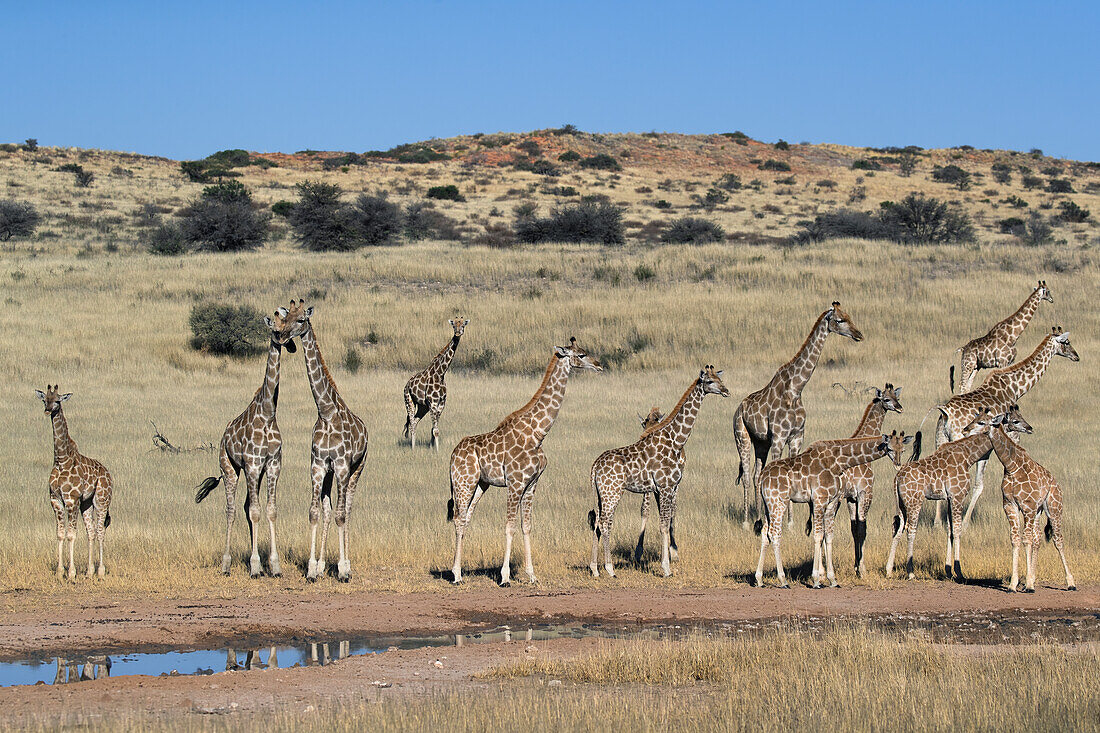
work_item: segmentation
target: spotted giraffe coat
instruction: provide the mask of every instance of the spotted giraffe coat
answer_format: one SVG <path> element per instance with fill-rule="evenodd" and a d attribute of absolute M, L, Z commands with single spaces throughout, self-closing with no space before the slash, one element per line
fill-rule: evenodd
<path fill-rule="evenodd" d="M 454 330 L 451 340 L 427 367 L 409 379 L 403 390 L 403 398 L 407 413 L 404 435 L 410 439 L 410 445 L 415 448 L 417 423 L 426 415 L 431 413 L 433 422 L 431 445 L 438 449 L 439 436 L 438 423 L 446 404 L 447 390 L 445 379 L 447 370 L 455 354 L 465 327 L 470 323 L 468 319 L 459 318 L 448 321 Z"/>

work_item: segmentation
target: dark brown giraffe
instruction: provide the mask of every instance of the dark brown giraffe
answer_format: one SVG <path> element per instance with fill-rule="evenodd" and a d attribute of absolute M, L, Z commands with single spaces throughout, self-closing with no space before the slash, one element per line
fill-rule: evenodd
<path fill-rule="evenodd" d="M 863 339 L 862 333 L 852 324 L 850 316 L 834 301 L 829 308 L 818 317 L 810 333 L 794 357 L 780 368 L 765 387 L 747 396 L 738 407 L 734 419 L 734 434 L 740 461 L 737 483 L 743 483 L 744 510 L 743 527 L 749 527 L 749 496 L 754 496 L 756 512 L 760 512 L 760 497 L 756 487 L 761 472 L 768 461 L 779 459 L 785 446 L 792 457 L 800 452 L 805 428 L 805 412 L 801 395 L 815 369 L 827 336 L 831 333 L 836 333 L 858 342 Z"/>
<path fill-rule="evenodd" d="M 417 423 L 430 412 L 432 418 L 432 432 L 431 445 L 438 451 L 439 437 L 438 424 L 446 403 L 447 391 L 445 376 L 469 320 L 459 317 L 448 321 L 453 329 L 453 335 L 448 343 L 426 368 L 409 379 L 404 388 L 403 397 L 407 412 L 407 418 L 404 431 L 405 437 L 409 438 L 411 447 L 415 448 Z"/>

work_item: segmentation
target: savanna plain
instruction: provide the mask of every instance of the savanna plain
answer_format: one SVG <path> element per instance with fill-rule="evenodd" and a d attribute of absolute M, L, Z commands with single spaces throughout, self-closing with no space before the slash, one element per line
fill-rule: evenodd
<path fill-rule="evenodd" d="M 107 728 L 229 729 L 267 724 L 281 729 L 480 728 L 532 723 L 575 730 L 610 724 L 648 730 L 676 724 L 715 729 L 803 727 L 821 721 L 888 729 L 1096 729 L 1100 703 L 1084 681 L 1100 674 L 1096 642 L 1058 643 L 1039 637 L 1020 644 L 953 644 L 867 625 L 866 614 L 1019 608 L 1067 611 L 1095 626 L 1100 597 L 1100 489 L 1093 396 L 1099 375 L 1096 236 L 1083 225 L 1069 241 L 1035 247 L 983 236 L 968 244 L 909 245 L 851 239 L 793 245 L 765 241 L 680 245 L 629 241 L 623 245 L 547 244 L 503 248 L 431 240 L 346 253 L 307 253 L 280 239 L 255 252 L 164 257 L 92 244 L 58 225 L 58 240 L 11 247 L 0 255 L 6 317 L 0 360 L 7 427 L 0 446 L 6 529 L 0 537 L 0 651 L 11 660 L 33 645 L 95 650 L 117 644 L 219 644 L 242 633 L 262 645 L 268 635 L 327 631 L 457 631 L 481 624 L 583 618 L 605 623 L 689 619 L 703 626 L 729 618 L 839 617 L 823 632 L 786 628 L 745 636 L 697 633 L 659 641 L 623 639 L 501 643 L 449 650 L 441 668 L 438 651 L 410 650 L 353 658 L 323 669 L 235 672 L 216 677 L 95 681 L 59 688 L 0 689 L 6 725 L 51 727 L 59 722 Z M 782 546 L 794 589 L 751 588 L 760 540 L 739 521 L 743 501 L 731 424 L 737 404 L 794 354 L 819 314 L 837 299 L 866 337 L 860 344 L 832 335 L 806 391 L 807 441 L 851 435 L 877 385 L 901 385 L 904 412 L 887 416 L 886 428 L 916 432 L 927 410 L 949 397 L 948 371 L 958 347 L 1016 309 L 1040 278 L 1048 282 L 1056 303 L 1044 303 L 1018 345 L 1021 358 L 1056 324 L 1068 330 L 1081 362 L 1056 359 L 1019 407 L 1036 430 L 1022 444 L 1056 476 L 1064 492 L 1067 558 L 1082 591 L 1066 593 L 1056 552 L 1040 548 L 1038 592 L 1029 597 L 1004 593 L 1012 551 L 1000 499 L 1001 465 L 991 460 L 973 522 L 962 538 L 962 567 L 974 585 L 959 586 L 943 576 L 944 531 L 923 520 L 917 536 L 915 581 L 883 577 L 895 507 L 892 466 L 879 460 L 866 544 L 868 577 L 856 578 L 844 508 L 837 523 L 836 562 L 841 590 L 809 590 L 811 541 L 801 532 L 807 509 L 799 504 Z M 247 522 L 238 514 L 231 576 L 219 573 L 225 522 L 221 488 L 196 507 L 194 486 L 217 471 L 217 446 L 226 423 L 244 408 L 262 380 L 264 357 L 218 357 L 190 347 L 191 306 L 213 300 L 270 311 L 304 297 L 324 355 L 344 399 L 368 425 L 370 452 L 349 520 L 352 581 L 307 583 L 310 434 L 316 414 L 300 353 L 283 355 L 278 417 L 283 439 L 278 528 L 283 577 L 248 578 Z M 558 421 L 543 445 L 549 461 L 535 496 L 533 543 L 537 583 L 496 588 L 503 547 L 503 491 L 490 488 L 466 531 L 463 586 L 449 583 L 454 534 L 446 518 L 448 452 L 462 436 L 488 431 L 531 396 L 554 347 L 574 337 L 608 369 L 572 376 Z M 707 397 L 690 439 L 675 521 L 680 552 L 670 578 L 661 578 L 655 521 L 650 522 L 643 561 L 633 562 L 640 498 L 627 496 L 619 506 L 614 533 L 618 578 L 590 577 L 588 511 L 596 506 L 588 471 L 598 453 L 636 440 L 639 414 L 672 408 L 706 363 L 720 368 L 732 398 Z M 53 457 L 49 422 L 33 392 L 50 382 L 73 394 L 64 409 L 80 451 L 105 463 L 115 479 L 104 579 L 55 580 L 56 533 L 45 486 Z M 470 320 L 450 372 L 439 452 L 403 440 L 402 385 L 446 344 L 456 315 Z M 128 609 L 149 614 L 149 624 L 111 625 Z M 207 699 L 231 694 L 237 705 L 212 715 Z M 76 555 L 82 571 L 85 536 L 79 527 Z M 203 617 L 204 608 L 225 611 L 226 621 Z M 930 451 L 934 414 L 922 426 Z M 770 553 L 764 585 L 775 585 Z M 181 451 L 153 443 L 157 432 Z"/>

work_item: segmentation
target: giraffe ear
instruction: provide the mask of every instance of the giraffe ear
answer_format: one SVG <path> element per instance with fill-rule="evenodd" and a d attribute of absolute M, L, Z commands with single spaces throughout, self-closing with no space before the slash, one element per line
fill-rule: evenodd
<path fill-rule="evenodd" d="M 455 323 L 454 319 L 449 319 L 448 323 L 453 327 L 455 324 Z"/>
<path fill-rule="evenodd" d="M 309 319 L 311 316 L 314 310 L 315 309 L 311 306 L 307 308 L 306 308 L 303 314 L 304 318 Z"/>
<path fill-rule="evenodd" d="M 876 387 L 875 389 L 874 387 L 875 395 L 876 395 L 875 399 L 881 400 L 883 394 L 882 390 L 881 390 Z"/>
<path fill-rule="evenodd" d="M 284 307 L 276 308 L 276 312 L 280 317 L 285 319 L 289 314 L 288 309 Z"/>
<path fill-rule="evenodd" d="M 45 402 L 45 400 L 46 396 L 44 392 L 40 390 L 35 390 L 35 393 L 38 398 L 44 402 Z"/>
<path fill-rule="evenodd" d="M 721 378 L 724 372 L 724 370 L 718 370 L 715 374 L 716 377 Z"/>
<path fill-rule="evenodd" d="M 464 319 L 463 325 L 464 327 L 469 324 L 469 319 Z"/>
<path fill-rule="evenodd" d="M 903 442 L 904 445 L 908 445 L 912 443 L 914 441 L 915 437 L 916 436 L 909 435 L 911 436 L 905 436 L 902 442 Z"/>
<path fill-rule="evenodd" d="M 69 399 L 72 395 L 72 393 L 67 393 L 58 397 L 58 402 L 63 402 Z"/>
<path fill-rule="evenodd" d="M 265 324 L 267 325 L 269 329 L 274 329 L 275 323 L 273 319 L 269 316 L 265 316 L 264 319 Z"/>
<path fill-rule="evenodd" d="M 557 346 L 559 347 L 555 347 L 555 351 L 556 355 L 560 358 L 564 358 L 569 355 L 569 351 L 567 347 Z"/>
<path fill-rule="evenodd" d="M 900 397 L 901 391 L 902 391 L 902 387 L 898 387 L 894 388 L 894 392 L 896 397 Z"/>

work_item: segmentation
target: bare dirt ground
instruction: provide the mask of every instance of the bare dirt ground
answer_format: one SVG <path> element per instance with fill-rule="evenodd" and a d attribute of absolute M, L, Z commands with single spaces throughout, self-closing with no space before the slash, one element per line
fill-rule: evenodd
<path fill-rule="evenodd" d="M 1100 609 L 1100 585 L 1069 592 L 1052 585 L 1042 585 L 1035 594 L 1010 594 L 999 588 L 916 582 L 891 589 L 842 588 L 829 590 L 756 588 L 652 591 L 631 589 L 547 590 L 526 588 L 462 590 L 446 594 L 363 594 L 332 597 L 287 593 L 246 599 L 131 599 L 38 609 L 33 598 L 6 598 L 11 611 L 0 622 L 0 659 L 122 648 L 147 651 L 272 643 L 342 635 L 386 635 L 458 633 L 502 625 L 595 622 L 613 626 L 666 623 L 700 625 L 784 618 L 830 618 L 871 619 L 908 614 L 948 617 L 956 613 L 996 613 L 1008 616 L 1097 619 Z M 528 654 L 574 656 L 597 648 L 599 638 L 499 642 L 458 647 L 426 648 L 352 657 L 327 666 L 175 677 L 120 676 L 72 684 L 0 688 L 0 726 L 94 721 L 102 713 L 162 717 L 259 714 L 274 711 L 304 711 L 311 705 L 470 690 L 488 686 L 474 675 Z"/>

